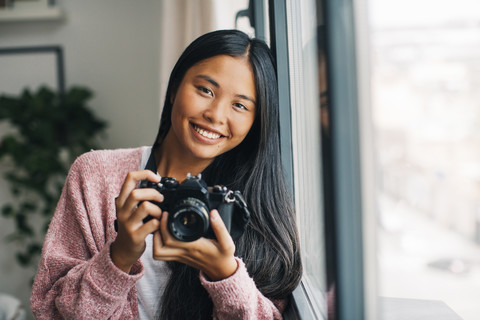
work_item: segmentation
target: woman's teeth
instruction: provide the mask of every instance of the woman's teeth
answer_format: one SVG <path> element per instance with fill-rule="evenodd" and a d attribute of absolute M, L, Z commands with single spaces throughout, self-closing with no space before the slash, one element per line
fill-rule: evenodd
<path fill-rule="evenodd" d="M 218 139 L 221 135 L 219 134 L 207 131 L 204 130 L 196 126 L 194 126 L 194 129 L 201 135 L 207 138 L 212 139 Z"/>

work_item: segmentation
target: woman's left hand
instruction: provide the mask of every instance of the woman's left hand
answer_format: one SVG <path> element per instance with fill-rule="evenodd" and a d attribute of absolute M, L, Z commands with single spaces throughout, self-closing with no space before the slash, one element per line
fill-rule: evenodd
<path fill-rule="evenodd" d="M 153 244 L 153 257 L 155 260 L 176 261 L 183 263 L 203 271 L 208 278 L 212 281 L 218 281 L 227 278 L 237 271 L 238 264 L 234 257 L 235 249 L 234 243 L 217 210 L 213 209 L 210 213 L 210 225 L 216 237 L 216 240 L 202 237 L 195 241 L 191 242 L 183 242 L 176 239 L 171 235 L 167 227 L 168 216 L 168 212 L 163 212 L 161 219 L 161 228 L 154 233 Z"/>

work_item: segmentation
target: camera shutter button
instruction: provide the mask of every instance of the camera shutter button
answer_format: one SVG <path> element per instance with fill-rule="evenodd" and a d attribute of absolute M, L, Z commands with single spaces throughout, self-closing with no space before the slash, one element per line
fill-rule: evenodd
<path fill-rule="evenodd" d="M 178 185 L 178 181 L 177 183 L 176 179 L 170 178 L 169 179 L 165 179 L 165 181 L 163 181 L 163 185 L 167 188 L 176 188 Z"/>
<path fill-rule="evenodd" d="M 228 189 L 224 186 L 219 185 L 215 185 L 212 190 L 213 192 L 220 193 L 228 191 L 226 190 Z"/>

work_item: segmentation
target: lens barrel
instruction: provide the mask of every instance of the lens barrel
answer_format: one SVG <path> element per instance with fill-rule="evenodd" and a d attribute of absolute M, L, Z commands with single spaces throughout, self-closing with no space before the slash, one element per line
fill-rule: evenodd
<path fill-rule="evenodd" d="M 168 224 L 171 234 L 178 240 L 186 242 L 194 241 L 203 236 L 209 227 L 209 210 L 205 203 L 198 199 L 189 197 L 181 200 L 175 207 L 169 218 Z"/>

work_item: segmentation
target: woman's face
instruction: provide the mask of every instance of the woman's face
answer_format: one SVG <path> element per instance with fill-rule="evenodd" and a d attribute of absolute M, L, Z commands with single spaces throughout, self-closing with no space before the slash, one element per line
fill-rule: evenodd
<path fill-rule="evenodd" d="M 248 133 L 254 121 L 256 105 L 256 94 L 254 76 L 248 58 L 219 55 L 202 61 L 191 67 L 186 73 L 175 94 L 172 98 L 173 103 L 171 120 L 172 124 L 169 135 L 178 140 L 176 144 L 183 155 L 211 161 L 217 156 L 232 149 L 242 142 Z"/>

